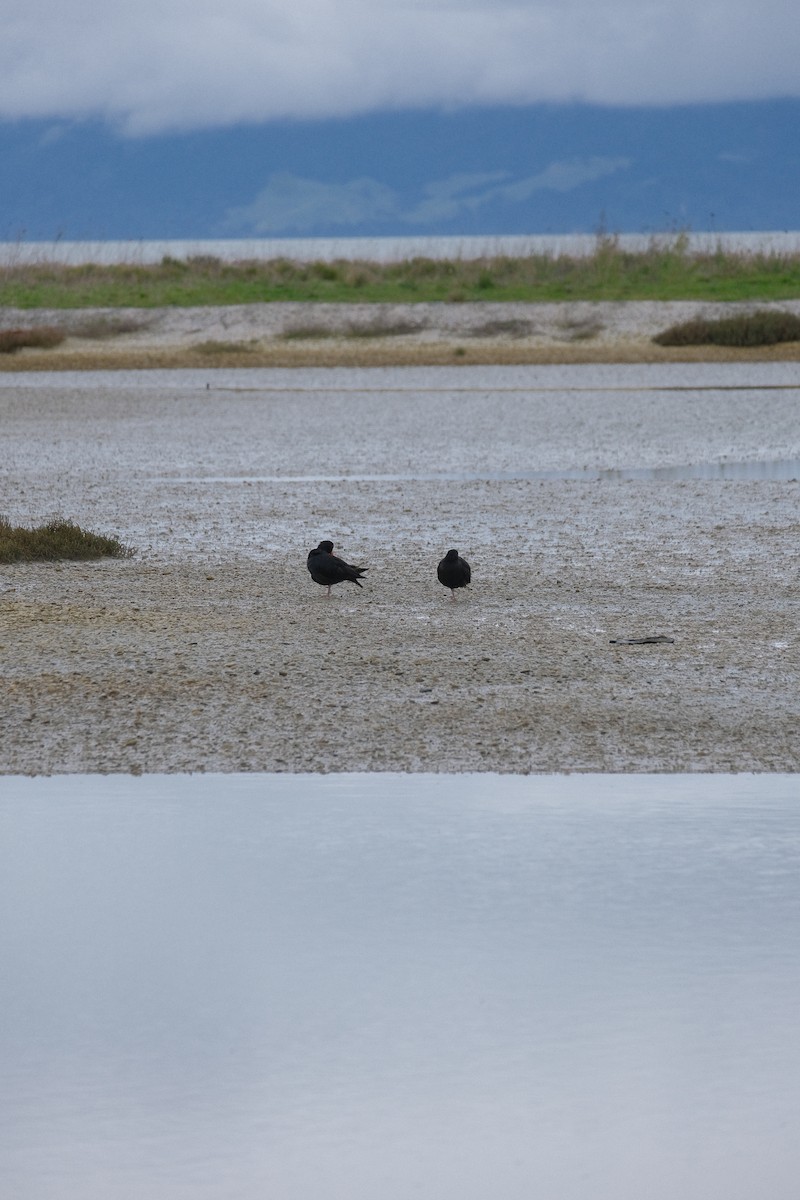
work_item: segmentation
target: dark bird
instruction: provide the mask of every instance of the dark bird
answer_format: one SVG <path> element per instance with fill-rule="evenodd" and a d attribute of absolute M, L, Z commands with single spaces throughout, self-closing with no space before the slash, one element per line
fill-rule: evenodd
<path fill-rule="evenodd" d="M 334 544 L 329 540 L 322 540 L 317 548 L 310 551 L 307 558 L 307 566 L 313 580 L 320 585 L 327 587 L 327 595 L 330 596 L 332 586 L 345 581 L 351 581 L 361 588 L 360 577 L 369 569 L 350 565 L 332 553 Z"/>
<path fill-rule="evenodd" d="M 469 563 L 464 559 L 460 557 L 456 549 L 450 549 L 445 556 L 439 563 L 437 569 L 437 576 L 440 582 L 451 590 L 452 599 L 456 600 L 455 589 L 465 587 L 471 581 L 471 569 Z"/>

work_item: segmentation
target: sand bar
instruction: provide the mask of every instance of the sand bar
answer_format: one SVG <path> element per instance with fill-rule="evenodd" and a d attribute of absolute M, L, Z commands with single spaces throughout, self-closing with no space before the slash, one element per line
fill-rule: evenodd
<path fill-rule="evenodd" d="M 277 303 L 195 308 L 48 310 L 0 309 L 0 329 L 51 325 L 71 335 L 59 348 L 0 355 L 0 371 L 190 368 L 252 367 L 526 364 L 717 361 L 800 361 L 800 342 L 746 349 L 718 347 L 667 348 L 656 345 L 651 338 L 673 324 L 699 316 L 712 319 L 769 307 L 800 314 L 799 300 L 770 303 L 646 302 L 359 304 Z"/>

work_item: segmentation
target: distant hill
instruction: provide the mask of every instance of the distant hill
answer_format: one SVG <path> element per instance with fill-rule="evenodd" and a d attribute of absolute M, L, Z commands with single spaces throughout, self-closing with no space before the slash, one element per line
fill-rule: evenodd
<path fill-rule="evenodd" d="M 204 238 L 262 236 L 383 236 L 593 232 L 603 226 L 611 232 L 690 230 L 778 230 L 800 228 L 800 100 L 659 108 L 607 108 L 579 105 L 382 114 L 344 120 L 286 122 L 140 139 L 121 138 L 103 124 L 27 121 L 0 124 L 0 240 Z"/>

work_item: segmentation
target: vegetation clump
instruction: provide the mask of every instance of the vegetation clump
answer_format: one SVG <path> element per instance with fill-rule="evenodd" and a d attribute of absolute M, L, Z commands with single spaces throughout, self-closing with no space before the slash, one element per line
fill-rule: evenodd
<path fill-rule="evenodd" d="M 148 327 L 149 321 L 126 316 L 118 316 L 112 317 L 106 314 L 100 314 L 70 323 L 66 329 L 68 336 L 82 339 L 93 340 L 111 339 L 123 335 L 138 332 Z"/>
<path fill-rule="evenodd" d="M 12 354 L 22 349 L 51 349 L 60 345 L 69 337 L 93 340 L 109 339 L 146 328 L 148 322 L 128 316 L 110 317 L 106 313 L 54 326 L 48 325 L 0 329 L 0 353 Z"/>
<path fill-rule="evenodd" d="M 519 318 L 508 318 L 485 321 L 481 324 L 468 330 L 469 336 L 475 338 L 495 338 L 499 337 L 522 338 L 531 336 L 535 331 L 535 326 L 533 322 Z"/>
<path fill-rule="evenodd" d="M 800 341 L 800 316 L 781 310 L 762 309 L 748 313 L 717 319 L 697 318 L 671 326 L 653 338 L 654 343 L 664 346 L 717 345 L 732 347 L 748 347 L 772 345 L 778 343 Z"/>
<path fill-rule="evenodd" d="M 280 336 L 285 340 L 311 340 L 341 338 L 355 339 L 390 338 L 407 336 L 422 332 L 428 327 L 428 323 L 424 321 L 391 320 L 380 316 L 369 321 L 349 322 L 340 326 L 318 323 L 297 324 L 286 327 Z"/>
<path fill-rule="evenodd" d="M 252 340 L 246 342 L 238 341 L 228 341 L 211 339 L 194 345 L 194 350 L 205 356 L 221 356 L 233 354 L 253 354 L 257 349 L 257 343 Z"/>
<path fill-rule="evenodd" d="M 133 552 L 116 538 L 96 534 L 82 529 L 73 522 L 58 518 L 36 528 L 13 526 L 5 518 L 0 518 L 0 563 L 70 560 L 94 560 L 104 557 L 130 557 Z"/>
<path fill-rule="evenodd" d="M 64 342 L 66 336 L 63 331 L 54 327 L 37 327 L 4 329 L 0 330 L 0 353 L 11 354 L 25 348 L 47 349 L 52 348 Z"/>
<path fill-rule="evenodd" d="M 304 323 L 290 326 L 284 329 L 281 334 L 282 339 L 288 341 L 301 340 L 312 340 L 334 338 L 340 336 L 339 332 L 330 326 L 316 323 Z"/>
<path fill-rule="evenodd" d="M 393 321 L 378 318 L 365 323 L 350 323 L 346 330 L 346 336 L 350 338 L 386 338 L 407 336 L 421 332 L 426 328 L 426 322 L 397 320 Z"/>

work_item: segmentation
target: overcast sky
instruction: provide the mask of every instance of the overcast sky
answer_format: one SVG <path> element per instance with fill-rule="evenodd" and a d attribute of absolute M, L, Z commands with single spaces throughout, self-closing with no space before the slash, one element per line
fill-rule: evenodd
<path fill-rule="evenodd" d="M 800 92 L 800 27 L 795 0 L 509 0 L 136 0 L 3 0 L 0 16 L 0 119 L 100 117 L 133 136 L 287 117 L 345 116 L 385 109 L 585 100 L 603 104 L 666 104 L 798 96 Z"/>

